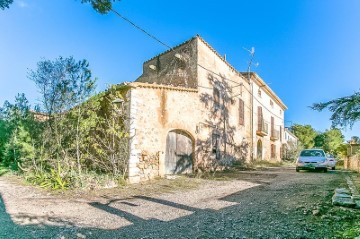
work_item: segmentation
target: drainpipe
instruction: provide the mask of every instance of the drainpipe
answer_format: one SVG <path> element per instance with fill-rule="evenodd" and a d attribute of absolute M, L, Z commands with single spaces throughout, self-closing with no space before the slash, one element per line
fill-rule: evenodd
<path fill-rule="evenodd" d="M 248 83 L 250 84 L 251 88 L 251 151 L 250 158 L 252 162 L 254 158 L 254 118 L 254 97 L 253 86 L 253 82 L 251 79 L 251 67 L 253 59 L 254 59 L 255 49 L 253 46 L 250 51 L 246 49 L 250 54 L 251 57 L 248 66 L 247 73 Z"/>
<path fill-rule="evenodd" d="M 223 104 L 223 108 L 222 112 L 223 116 L 223 130 L 224 146 L 224 155 L 223 159 L 225 159 L 226 155 L 227 147 L 227 139 L 226 128 L 226 124 L 225 107 L 226 107 L 225 104 L 225 93 L 226 89 L 224 89 Z"/>
<path fill-rule="evenodd" d="M 249 77 L 249 79 L 251 87 L 251 153 L 250 158 L 251 156 L 251 161 L 255 160 L 254 159 L 254 96 L 253 87 L 253 83 Z"/>

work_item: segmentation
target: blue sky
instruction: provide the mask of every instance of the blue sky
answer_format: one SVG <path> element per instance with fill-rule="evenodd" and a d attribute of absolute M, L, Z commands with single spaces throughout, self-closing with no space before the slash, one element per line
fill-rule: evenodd
<path fill-rule="evenodd" d="M 293 123 L 310 124 L 317 130 L 322 131 L 330 127 L 329 112 L 316 112 L 308 108 L 312 103 L 325 101 L 352 94 L 360 89 L 359 71 L 360 67 L 360 0 L 226 0 L 220 1 L 196 0 L 171 1 L 159 0 L 124 0 L 114 5 L 115 9 L 169 45 L 174 46 L 198 34 L 202 37 L 222 55 L 226 54 L 229 62 L 240 71 L 246 71 L 249 55 L 243 48 L 256 47 L 255 62 L 259 62 L 259 66 L 253 69 L 264 79 L 289 108 L 285 113 L 286 125 Z M 98 91 L 105 89 L 106 85 L 135 80 L 142 72 L 142 63 L 167 49 L 113 14 L 101 15 L 95 12 L 90 6 L 81 4 L 79 0 L 15 0 L 11 8 L 0 12 L 0 106 L 6 100 L 12 101 L 17 93 L 25 93 L 33 106 L 40 98 L 33 82 L 27 78 L 28 69 L 36 69 L 36 63 L 43 59 L 54 59 L 60 56 L 73 56 L 77 59 L 88 59 L 94 76 L 98 78 Z M 360 135 L 360 124 L 356 124 L 353 129 L 344 131 L 347 140 L 353 135 Z"/>

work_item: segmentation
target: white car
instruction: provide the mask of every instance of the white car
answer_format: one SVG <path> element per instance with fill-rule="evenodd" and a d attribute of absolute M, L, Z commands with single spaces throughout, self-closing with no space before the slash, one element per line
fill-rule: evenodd
<path fill-rule="evenodd" d="M 328 167 L 328 160 L 325 153 L 322 149 L 306 149 L 301 151 L 298 158 L 296 162 L 296 172 L 300 172 L 298 171 L 300 170 L 319 169 L 325 171 L 323 172 L 327 172 Z"/>
<path fill-rule="evenodd" d="M 333 170 L 337 169 L 336 168 L 336 163 L 337 161 L 334 155 L 327 153 L 326 155 L 328 163 L 328 167 L 332 169 Z"/>

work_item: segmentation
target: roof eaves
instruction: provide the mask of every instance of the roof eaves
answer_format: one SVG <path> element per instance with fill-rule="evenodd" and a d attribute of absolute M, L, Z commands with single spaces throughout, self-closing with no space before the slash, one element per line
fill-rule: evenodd
<path fill-rule="evenodd" d="M 255 78 L 254 82 L 261 87 L 265 87 L 265 88 L 267 92 L 271 97 L 272 98 L 285 110 L 287 109 L 287 107 L 282 101 L 270 87 L 266 84 L 264 80 L 262 80 L 260 76 L 255 72 L 241 72 L 241 73 L 243 77 L 247 77 L 249 73 L 254 80 Z"/>
<path fill-rule="evenodd" d="M 150 83 L 137 82 L 133 82 L 127 85 L 132 88 L 145 88 L 162 89 L 178 91 L 196 92 L 198 92 L 198 90 L 193 88 L 180 87 L 167 85 L 158 84 L 154 83 L 150 84 Z"/>

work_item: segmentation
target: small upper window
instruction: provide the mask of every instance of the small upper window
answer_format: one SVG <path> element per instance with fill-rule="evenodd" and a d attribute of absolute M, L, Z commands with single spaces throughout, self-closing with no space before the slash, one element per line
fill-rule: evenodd
<path fill-rule="evenodd" d="M 274 107 L 274 104 L 272 100 L 270 100 L 270 106 L 273 107 Z"/>
<path fill-rule="evenodd" d="M 258 96 L 261 97 L 261 93 L 262 93 L 260 89 L 258 91 Z"/>

